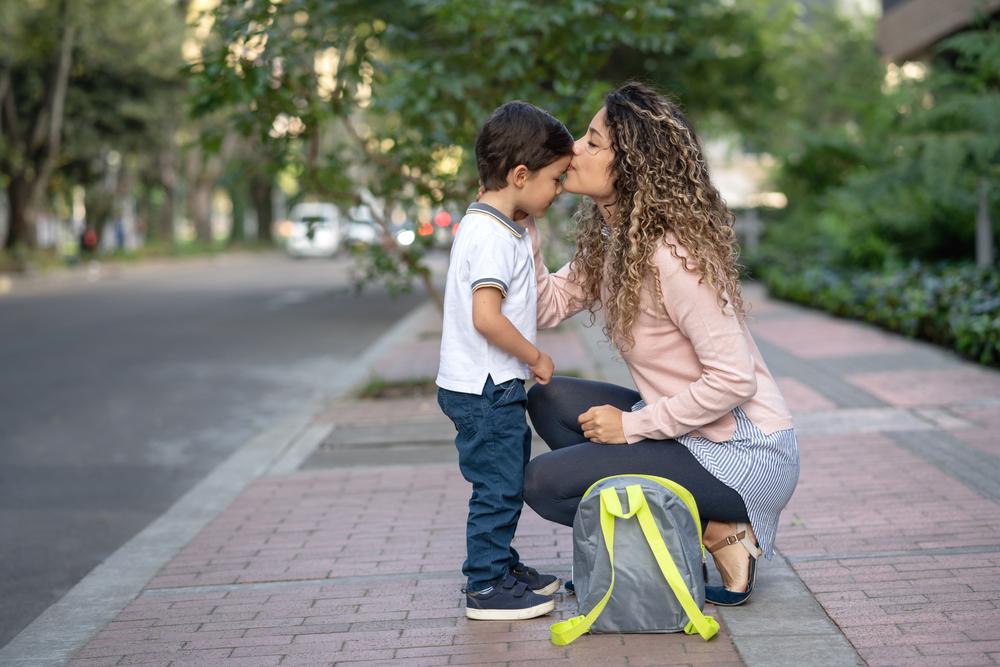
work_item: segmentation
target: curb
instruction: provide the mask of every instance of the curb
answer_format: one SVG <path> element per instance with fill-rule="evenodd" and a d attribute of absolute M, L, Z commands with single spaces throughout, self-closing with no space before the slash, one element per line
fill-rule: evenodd
<path fill-rule="evenodd" d="M 284 419 L 276 426 L 258 435 L 235 452 L 159 517 L 101 563 L 0 650 L 0 665 L 7 667 L 37 667 L 64 664 L 139 595 L 151 578 L 238 496 L 250 482 L 264 475 L 286 474 L 295 470 L 330 430 L 329 426 L 314 423 L 315 416 L 326 406 L 329 399 L 344 395 L 367 377 L 371 365 L 387 349 L 407 337 L 418 318 L 427 317 L 434 304 L 427 302 L 409 313 L 378 339 L 337 379 L 324 399 Z"/>

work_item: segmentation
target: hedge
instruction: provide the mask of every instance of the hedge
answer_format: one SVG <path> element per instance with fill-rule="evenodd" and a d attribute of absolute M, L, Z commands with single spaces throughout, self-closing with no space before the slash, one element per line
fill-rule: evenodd
<path fill-rule="evenodd" d="M 824 310 L 840 316 L 864 320 L 909 337 L 925 339 L 956 350 L 961 354 L 984 364 L 1000 365 L 1000 269 L 996 267 L 982 269 L 970 264 L 929 264 L 914 263 L 904 268 L 879 272 L 853 272 L 817 267 L 796 271 L 773 265 L 762 267 L 757 272 L 773 296 Z"/>

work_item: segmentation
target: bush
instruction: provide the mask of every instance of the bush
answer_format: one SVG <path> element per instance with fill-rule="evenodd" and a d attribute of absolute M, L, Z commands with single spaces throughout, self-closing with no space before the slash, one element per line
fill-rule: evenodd
<path fill-rule="evenodd" d="M 925 339 L 954 349 L 963 355 L 984 364 L 1000 365 L 1000 268 L 981 269 L 969 264 L 943 264 L 929 265 L 915 262 L 904 268 L 875 272 L 851 272 L 822 267 L 793 270 L 774 264 L 760 268 L 758 274 L 774 296 L 828 311 L 839 316 L 864 320 L 909 337 Z"/>

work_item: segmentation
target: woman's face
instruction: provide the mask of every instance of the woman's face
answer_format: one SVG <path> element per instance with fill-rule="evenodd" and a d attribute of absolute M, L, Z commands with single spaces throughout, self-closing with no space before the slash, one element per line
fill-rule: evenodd
<path fill-rule="evenodd" d="M 611 203 L 615 198 L 610 166 L 614 156 L 609 132 L 606 123 L 606 111 L 603 106 L 594 117 L 584 135 L 574 143 L 574 153 L 562 187 L 567 192 L 589 196 L 599 203 Z"/>

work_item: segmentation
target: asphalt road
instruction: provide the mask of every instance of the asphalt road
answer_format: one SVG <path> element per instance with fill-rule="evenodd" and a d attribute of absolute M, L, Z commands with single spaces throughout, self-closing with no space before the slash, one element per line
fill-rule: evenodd
<path fill-rule="evenodd" d="M 161 514 L 245 442 L 282 416 L 317 403 L 328 393 L 330 381 L 397 320 L 423 300 L 421 290 L 395 299 L 373 287 L 356 296 L 349 275 L 351 259 L 295 261 L 276 254 L 185 261 L 102 271 L 89 276 L 85 269 L 60 279 L 29 282 L 0 297 L 0 647 L 5 644 L 102 561 Z"/>

